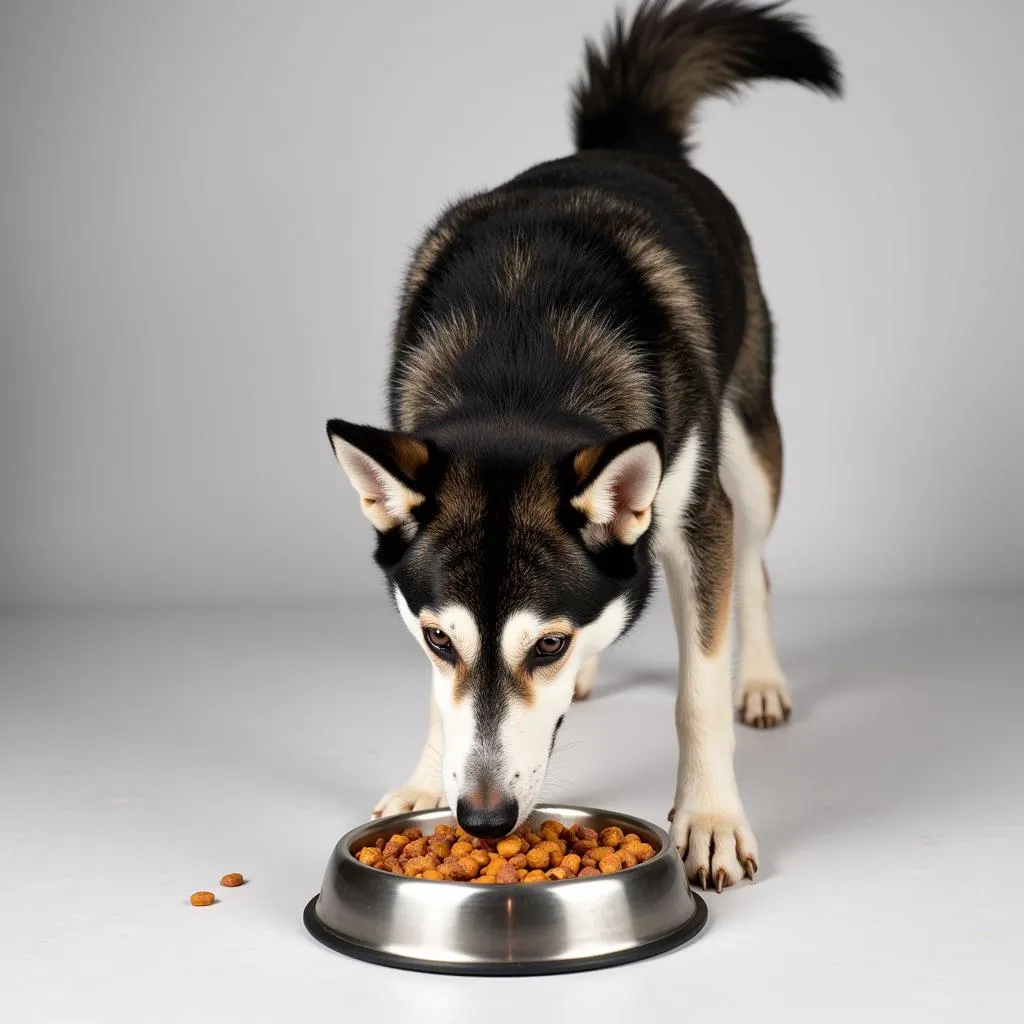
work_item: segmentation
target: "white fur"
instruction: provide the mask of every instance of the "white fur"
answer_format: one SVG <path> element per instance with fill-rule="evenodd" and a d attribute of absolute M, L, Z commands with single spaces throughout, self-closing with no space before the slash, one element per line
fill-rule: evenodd
<path fill-rule="evenodd" d="M 740 688 L 738 704 L 746 724 L 777 724 L 789 713 L 790 705 L 788 686 L 777 657 L 771 632 L 769 600 L 763 569 L 763 547 L 774 520 L 774 504 L 770 482 L 735 411 L 728 406 L 723 413 L 720 480 L 733 506 L 735 527 L 735 568 Z"/>
<path fill-rule="evenodd" d="M 479 631 L 470 612 L 462 606 L 448 606 L 437 612 L 423 607 L 419 618 L 413 614 L 400 589 L 396 587 L 395 594 L 401 617 L 431 660 L 432 670 L 432 697 L 442 722 L 443 747 L 439 782 L 441 790 L 447 795 L 448 805 L 454 807 L 457 801 L 465 763 L 472 749 L 475 733 L 475 725 L 472 702 L 468 700 L 455 701 L 455 672 L 447 664 L 430 654 L 430 649 L 423 635 L 424 623 L 438 622 L 451 637 L 461 657 L 460 642 L 466 644 L 467 654 L 475 660 L 478 655 Z"/>
<path fill-rule="evenodd" d="M 733 767 L 734 741 L 729 673 L 729 645 L 726 640 L 713 655 L 706 655 L 700 645 L 692 560 L 681 528 L 693 491 L 693 483 L 702 455 L 702 446 L 695 432 L 685 442 L 663 482 L 655 503 L 658 521 L 657 547 L 664 566 L 677 633 L 679 656 L 679 686 L 676 709 L 677 732 L 680 748 L 672 837 L 686 861 L 687 873 L 693 879 L 703 871 L 713 883 L 718 872 L 723 870 L 730 883 L 738 882 L 744 875 L 743 858 L 756 858 L 756 843 L 745 818 Z"/>
<path fill-rule="evenodd" d="M 615 598 L 594 621 L 576 631 L 570 651 L 560 660 L 556 677 L 534 683 L 532 705 L 513 701 L 500 731 L 501 754 L 508 777 L 509 792 L 518 801 L 521 825 L 537 801 L 546 773 L 552 735 L 559 717 L 567 712 L 572 702 L 576 679 L 582 664 L 594 658 L 622 633 L 628 618 L 628 609 L 624 598 Z M 532 618 L 535 627 L 533 643 L 544 634 L 542 619 L 530 612 L 519 612 L 510 617 L 503 631 L 503 651 L 506 641 L 519 640 L 524 623 Z"/>
<path fill-rule="evenodd" d="M 680 528 L 682 515 L 688 506 L 692 495 L 695 479 L 702 455 L 702 446 L 695 432 L 691 432 L 672 464 L 665 473 L 653 503 L 656 519 L 655 549 L 663 559 L 666 547 L 673 549 L 681 544 Z"/>

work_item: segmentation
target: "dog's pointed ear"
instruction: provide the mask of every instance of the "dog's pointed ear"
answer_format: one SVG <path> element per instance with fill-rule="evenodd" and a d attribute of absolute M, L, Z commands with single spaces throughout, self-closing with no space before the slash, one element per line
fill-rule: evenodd
<path fill-rule="evenodd" d="M 657 430 L 644 430 L 624 435 L 612 441 L 580 449 L 571 457 L 571 478 L 575 486 L 569 503 L 582 518 L 581 534 L 588 549 L 597 550 L 611 544 L 634 545 L 651 525 L 653 502 L 663 475 L 663 440 Z"/>
<path fill-rule="evenodd" d="M 378 531 L 384 534 L 398 527 L 407 538 L 411 538 L 417 530 L 415 511 L 426 500 L 431 451 L 426 443 L 412 436 L 333 419 L 327 422 L 327 433 L 337 459 L 359 496 L 363 512 Z"/>

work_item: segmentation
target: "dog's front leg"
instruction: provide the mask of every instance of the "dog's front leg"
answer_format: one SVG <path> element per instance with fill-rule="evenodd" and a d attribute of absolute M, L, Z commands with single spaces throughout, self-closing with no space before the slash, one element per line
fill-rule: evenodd
<path fill-rule="evenodd" d="M 373 819 L 415 810 L 434 809 L 445 805 L 445 798 L 442 790 L 440 774 L 443 752 L 443 724 L 435 698 L 431 690 L 428 735 L 420 758 L 409 780 L 404 786 L 386 793 L 377 804 L 372 813 Z"/>
<path fill-rule="evenodd" d="M 705 501 L 664 543 L 662 554 L 678 638 L 679 656 L 679 686 L 676 711 L 680 756 L 671 835 L 684 860 L 688 878 L 706 888 L 712 883 L 718 891 L 757 871 L 757 847 L 741 803 L 733 765 L 734 740 L 728 641 L 732 584 L 732 510 L 716 478 Z"/>

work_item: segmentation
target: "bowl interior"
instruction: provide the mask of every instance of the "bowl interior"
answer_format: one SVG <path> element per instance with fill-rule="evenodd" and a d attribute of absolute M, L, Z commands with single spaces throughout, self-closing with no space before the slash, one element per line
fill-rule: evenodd
<path fill-rule="evenodd" d="M 544 806 L 534 811 L 527 820 L 521 830 L 535 831 L 546 820 L 556 820 L 567 826 L 580 824 L 600 831 L 605 828 L 618 826 L 625 833 L 634 833 L 654 848 L 656 857 L 665 849 L 662 837 L 648 823 L 630 816 L 592 809 Z M 394 834 L 410 827 L 420 828 L 426 836 L 439 824 L 456 825 L 455 817 L 448 808 L 433 811 L 412 812 L 368 823 L 350 833 L 344 848 L 350 858 L 367 871 L 377 871 L 358 862 L 357 855 L 364 846 L 372 846 L 380 839 L 388 840 Z M 586 881 L 586 879 L 565 879 L 560 885 L 570 881 Z"/>

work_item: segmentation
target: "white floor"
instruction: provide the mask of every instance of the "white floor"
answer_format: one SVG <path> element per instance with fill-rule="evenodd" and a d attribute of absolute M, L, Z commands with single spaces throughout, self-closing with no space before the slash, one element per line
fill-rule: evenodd
<path fill-rule="evenodd" d="M 588 975 L 515 981 L 441 978 L 396 972 L 347 960 L 316 945 L 303 931 L 299 912 L 317 888 L 335 837 L 363 819 L 380 792 L 403 780 L 419 751 L 426 713 L 426 667 L 396 618 L 377 612 L 311 611 L 7 618 L 0 623 L 0 1018 L 13 1023 L 402 1020 L 405 1015 L 443 1013 L 445 1019 L 538 1019 L 638 1019 L 659 1001 L 672 1019 L 815 1021 L 1011 1020 L 1019 1015 L 1024 964 L 1024 605 L 1020 602 L 791 600 L 778 602 L 778 641 L 795 693 L 795 720 L 781 732 L 739 732 L 739 781 L 763 854 L 758 883 L 709 897 L 710 927 L 695 944 L 660 959 Z M 549 797 L 631 811 L 663 822 L 674 787 L 673 638 L 661 603 L 607 659 L 593 699 L 570 713 L 553 766 Z M 210 909 L 192 909 L 186 898 L 233 870 L 252 879 Z"/>

